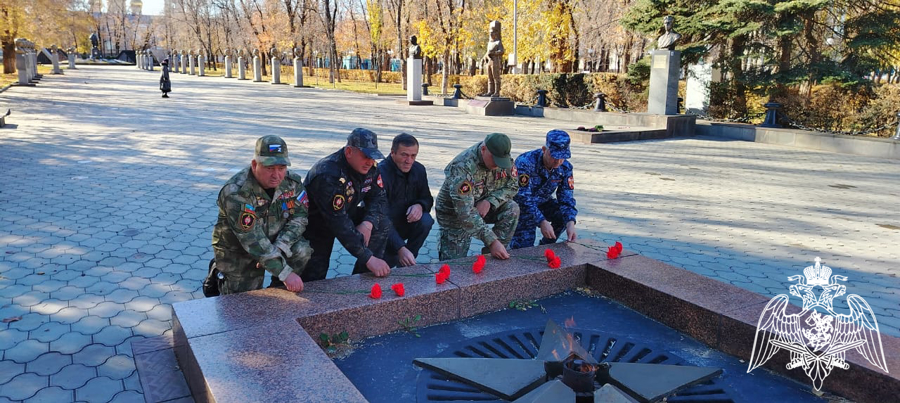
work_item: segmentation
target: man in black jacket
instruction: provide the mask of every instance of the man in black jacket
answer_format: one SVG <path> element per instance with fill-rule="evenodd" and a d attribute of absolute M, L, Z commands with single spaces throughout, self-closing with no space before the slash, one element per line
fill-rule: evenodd
<path fill-rule="evenodd" d="M 416 160 L 419 147 L 417 139 L 412 135 L 401 133 L 393 139 L 390 156 L 383 161 L 378 167 L 384 182 L 388 203 L 387 215 L 393 227 L 390 231 L 384 259 L 391 267 L 415 265 L 418 253 L 435 222 L 430 214 L 434 201 L 429 188 L 425 167 Z"/>
<path fill-rule="evenodd" d="M 382 178 L 375 166 L 375 159 L 385 158 L 378 149 L 376 134 L 366 129 L 357 128 L 351 133 L 345 147 L 317 162 L 308 172 L 304 183 L 309 196 L 309 223 L 304 234 L 313 249 L 313 254 L 301 276 L 304 281 L 322 280 L 326 277 L 335 237 L 357 260 L 352 274 L 358 274 L 370 271 L 378 277 L 388 276 L 390 268 L 382 258 L 387 240 L 390 223 L 384 213 L 386 202 Z"/>

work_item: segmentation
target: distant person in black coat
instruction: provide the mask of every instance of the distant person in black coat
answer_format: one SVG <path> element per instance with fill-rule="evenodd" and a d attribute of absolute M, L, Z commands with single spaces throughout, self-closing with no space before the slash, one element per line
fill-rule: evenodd
<path fill-rule="evenodd" d="M 164 59 L 161 65 L 162 66 L 162 70 L 159 83 L 163 98 L 169 98 L 168 93 L 171 92 L 171 84 L 169 74 L 168 59 Z"/>
<path fill-rule="evenodd" d="M 392 224 L 383 258 L 391 267 L 415 265 L 418 254 L 435 222 L 430 214 L 434 201 L 429 188 L 425 167 L 416 161 L 419 145 L 415 137 L 404 132 L 394 138 L 390 154 L 378 167 L 384 183 L 388 205 L 387 214 Z"/>

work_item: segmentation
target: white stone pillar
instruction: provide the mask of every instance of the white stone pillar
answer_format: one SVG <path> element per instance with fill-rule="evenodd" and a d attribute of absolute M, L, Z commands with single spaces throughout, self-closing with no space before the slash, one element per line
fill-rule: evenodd
<path fill-rule="evenodd" d="M 714 68 L 705 59 L 701 59 L 698 64 L 692 65 L 688 68 L 688 72 L 686 80 L 685 107 L 686 113 L 697 114 L 703 115 L 707 114 L 710 100 L 710 83 L 721 82 L 721 72 L 719 68 Z"/>
<path fill-rule="evenodd" d="M 280 62 L 277 57 L 273 56 L 271 59 L 271 65 L 270 63 L 271 71 L 271 84 L 281 84 L 280 79 Z"/>
<path fill-rule="evenodd" d="M 407 101 L 422 101 L 422 59 L 417 59 L 410 57 L 407 61 Z"/>
<path fill-rule="evenodd" d="M 231 56 L 226 54 L 224 63 L 225 65 L 225 78 L 232 78 L 232 63 Z"/>
<path fill-rule="evenodd" d="M 151 51 L 148 50 L 147 55 L 148 70 L 150 71 L 154 71 L 154 57 Z"/>
<path fill-rule="evenodd" d="M 28 85 L 31 80 L 30 73 L 28 65 L 28 56 L 23 49 L 16 48 L 16 67 L 18 75 L 18 83 L 21 85 Z"/>
<path fill-rule="evenodd" d="M 680 51 L 659 50 L 655 50 L 651 52 L 651 69 L 648 104 L 648 113 L 652 114 L 667 115 L 678 115 L 677 101 L 678 85 L 680 71 Z"/>
<path fill-rule="evenodd" d="M 244 58 L 240 55 L 237 60 L 238 60 L 238 72 L 239 74 L 238 79 L 241 80 L 246 80 L 246 67 L 244 62 Z"/>
<path fill-rule="evenodd" d="M 189 74 L 192 75 L 196 75 L 196 62 L 193 54 L 192 52 L 189 56 Z"/>
<path fill-rule="evenodd" d="M 188 61 L 189 55 L 186 54 L 182 51 L 181 57 L 180 55 L 182 68 L 181 74 L 187 74 L 188 72 Z"/>
<path fill-rule="evenodd" d="M 135 54 L 136 60 L 136 68 L 141 69 L 143 69 L 143 55 L 139 53 L 136 52 L 136 56 Z"/>
<path fill-rule="evenodd" d="M 261 69 L 261 61 L 259 56 L 255 55 L 253 58 L 253 71 L 254 77 L 253 81 L 256 82 L 262 82 Z"/>
<path fill-rule="evenodd" d="M 171 57 L 170 60 L 172 64 L 172 70 L 175 74 L 179 72 L 179 57 L 177 53 L 173 52 Z"/>
<path fill-rule="evenodd" d="M 68 52 L 68 68 L 73 70 L 76 69 L 75 60 L 75 50 L 74 48 L 70 48 Z"/>
<path fill-rule="evenodd" d="M 205 76 L 205 61 L 206 63 L 205 56 L 201 53 L 198 57 L 199 72 L 199 76 Z"/>
<path fill-rule="evenodd" d="M 53 74 L 63 74 L 62 70 L 60 69 L 59 60 L 59 54 L 58 49 L 54 46 L 51 51 L 51 56 L 52 54 L 51 60 L 53 67 L 52 75 Z"/>
<path fill-rule="evenodd" d="M 303 87 L 303 66 L 301 58 L 297 57 L 293 58 L 294 78 L 295 83 L 293 87 Z"/>

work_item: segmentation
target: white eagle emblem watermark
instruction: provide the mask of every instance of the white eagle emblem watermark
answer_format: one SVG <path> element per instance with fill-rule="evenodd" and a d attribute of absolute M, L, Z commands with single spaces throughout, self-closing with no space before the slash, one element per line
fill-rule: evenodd
<path fill-rule="evenodd" d="M 876 318 L 869 304 L 860 295 L 850 294 L 846 298 L 850 314 L 836 314 L 833 309 L 833 299 L 845 295 L 846 287 L 836 281 L 848 281 L 846 276 L 832 275 L 832 269 L 821 264 L 821 259 L 816 257 L 814 266 L 805 267 L 802 275 L 789 276 L 789 280 L 798 282 L 789 288 L 790 294 L 803 299 L 802 312 L 788 315 L 789 295 L 781 294 L 771 299 L 760 315 L 748 369 L 748 373 L 764 364 L 782 348 L 791 353 L 787 369 L 802 368 L 811 379 L 816 390 L 820 390 L 825 379 L 834 367 L 849 369 L 849 365 L 845 361 L 845 353 L 853 348 L 870 363 L 887 373 L 888 370 Z M 820 294 L 816 294 L 817 288 L 821 288 Z"/>

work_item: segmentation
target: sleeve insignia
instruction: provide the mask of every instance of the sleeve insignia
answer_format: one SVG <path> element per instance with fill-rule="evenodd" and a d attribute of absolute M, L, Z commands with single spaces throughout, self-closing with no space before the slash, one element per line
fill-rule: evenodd
<path fill-rule="evenodd" d="M 511 168 L 511 176 L 515 177 L 519 175 L 518 174 L 517 168 L 514 164 Z"/>
<path fill-rule="evenodd" d="M 245 231 L 248 231 L 252 229 L 256 221 L 256 217 L 255 213 L 251 212 L 246 212 L 246 211 L 241 214 L 240 221 L 241 228 Z"/>
<path fill-rule="evenodd" d="M 382 178 L 380 174 L 379 174 L 376 182 L 379 187 L 382 188 L 384 187 L 383 184 Z"/>
<path fill-rule="evenodd" d="M 523 174 L 523 175 L 518 176 L 519 180 L 519 185 L 520 187 L 524 187 L 528 186 L 529 182 L 529 177 L 527 174 Z"/>
<path fill-rule="evenodd" d="M 347 183 L 345 191 L 345 194 L 349 197 L 355 194 L 355 190 L 352 184 L 352 181 Z"/>
<path fill-rule="evenodd" d="M 569 176 L 567 180 L 568 185 L 571 190 L 574 190 L 574 178 L 573 176 Z"/>
<path fill-rule="evenodd" d="M 344 206 L 345 202 L 345 199 L 343 195 L 335 195 L 333 199 L 333 209 L 336 211 L 342 210 Z"/>
<path fill-rule="evenodd" d="M 306 192 L 305 190 L 300 193 L 297 198 L 299 203 L 301 204 L 308 209 L 309 205 L 309 200 Z"/>
<path fill-rule="evenodd" d="M 346 181 L 346 179 L 342 177 L 339 178 L 340 183 L 344 184 Z"/>
<path fill-rule="evenodd" d="M 255 209 L 251 204 L 245 203 L 243 207 L 243 211 L 246 212 L 250 213 L 255 215 Z"/>
<path fill-rule="evenodd" d="M 472 184 L 468 181 L 464 181 L 459 187 L 457 192 L 461 195 L 466 195 L 470 193 L 472 189 Z"/>

